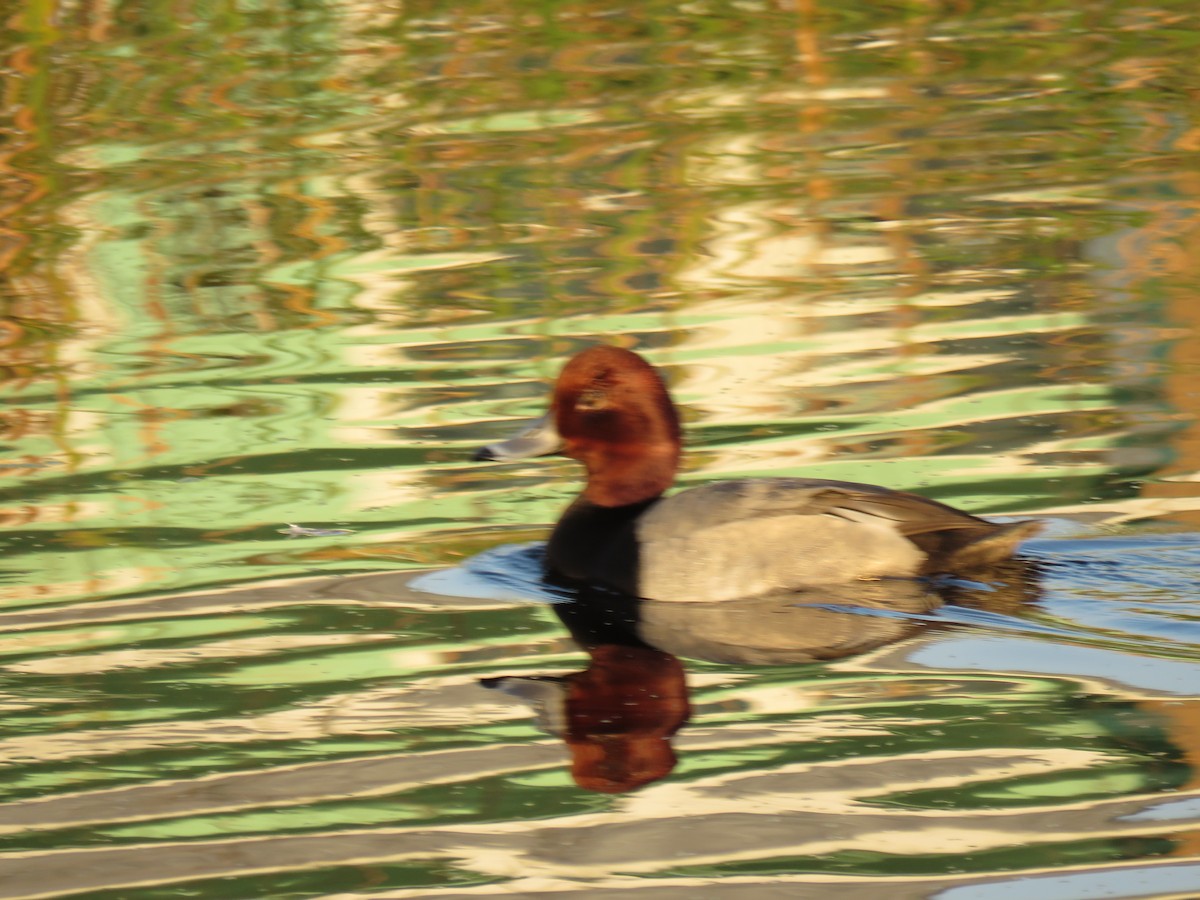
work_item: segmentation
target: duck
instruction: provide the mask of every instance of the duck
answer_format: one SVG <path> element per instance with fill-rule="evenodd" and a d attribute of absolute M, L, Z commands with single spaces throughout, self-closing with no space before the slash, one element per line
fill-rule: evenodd
<path fill-rule="evenodd" d="M 612 345 L 592 345 L 565 363 L 554 385 L 547 414 L 511 438 L 486 445 L 473 454 L 476 461 L 508 461 L 558 453 L 582 463 L 587 477 L 582 492 L 571 502 L 552 529 L 544 552 L 551 576 L 647 600 L 713 602 L 786 592 L 810 591 L 867 580 L 953 576 L 975 578 L 1013 557 L 1020 544 L 1042 528 L 1037 520 L 995 523 L 917 494 L 871 484 L 801 477 L 755 477 L 712 482 L 667 495 L 680 468 L 683 440 L 678 412 L 660 372 L 636 352 Z"/>

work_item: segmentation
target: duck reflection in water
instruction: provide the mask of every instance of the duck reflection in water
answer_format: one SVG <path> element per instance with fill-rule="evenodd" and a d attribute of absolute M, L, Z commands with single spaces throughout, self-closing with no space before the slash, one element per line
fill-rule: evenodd
<path fill-rule="evenodd" d="M 670 739 L 689 718 L 690 712 L 683 666 L 675 656 L 644 645 L 602 644 L 587 648 L 590 659 L 587 669 L 561 677 L 501 677 L 484 679 L 482 683 L 532 703 L 538 711 L 540 727 L 564 740 L 571 755 L 571 775 L 580 788 L 607 793 L 626 792 L 670 774 L 677 762 Z"/>
<path fill-rule="evenodd" d="M 998 580 L 988 585 L 959 581 L 930 582 L 897 579 L 713 603 L 652 602 L 603 590 L 581 589 L 577 597 L 551 607 L 589 657 L 587 669 L 566 675 L 502 676 L 482 679 L 482 684 L 529 703 L 535 709 L 539 728 L 564 740 L 571 755 L 571 777 L 583 789 L 609 793 L 628 792 L 669 775 L 678 761 L 671 740 L 692 716 L 681 656 L 732 665 L 777 665 L 810 663 L 848 657 L 901 641 L 939 623 L 927 615 L 947 603 L 1009 614 L 1037 597 L 1037 575 L 1032 563 L 1015 559 L 994 573 Z"/>

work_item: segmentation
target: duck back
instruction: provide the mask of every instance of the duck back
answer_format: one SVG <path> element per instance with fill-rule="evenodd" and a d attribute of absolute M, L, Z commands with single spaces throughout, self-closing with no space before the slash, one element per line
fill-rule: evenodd
<path fill-rule="evenodd" d="M 722 482 L 698 487 L 664 499 L 649 507 L 633 524 L 637 555 L 636 585 L 617 586 L 649 599 L 711 601 L 867 579 L 977 570 L 1011 556 L 1019 542 L 1036 531 L 1039 523 L 995 524 L 917 495 L 864 484 L 814 479 L 760 478 Z"/>

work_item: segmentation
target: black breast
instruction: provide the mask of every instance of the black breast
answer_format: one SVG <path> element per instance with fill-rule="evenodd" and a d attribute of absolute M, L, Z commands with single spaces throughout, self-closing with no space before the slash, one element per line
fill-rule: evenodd
<path fill-rule="evenodd" d="M 658 498 L 619 507 L 603 507 L 581 497 L 576 499 L 566 511 L 552 533 L 547 548 L 547 561 L 552 573 L 569 579 L 606 586 L 631 595 L 637 595 L 638 549 L 635 533 L 635 522 L 644 511 L 657 502 Z"/>

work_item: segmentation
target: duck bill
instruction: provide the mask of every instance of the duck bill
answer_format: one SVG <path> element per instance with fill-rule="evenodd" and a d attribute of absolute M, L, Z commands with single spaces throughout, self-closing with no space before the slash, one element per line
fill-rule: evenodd
<path fill-rule="evenodd" d="M 561 450 L 565 444 L 558 433 L 551 416 L 547 415 L 538 420 L 531 425 L 509 439 L 484 446 L 475 453 L 473 458 L 478 461 L 488 460 L 495 461 L 513 460 L 553 454 Z"/>

